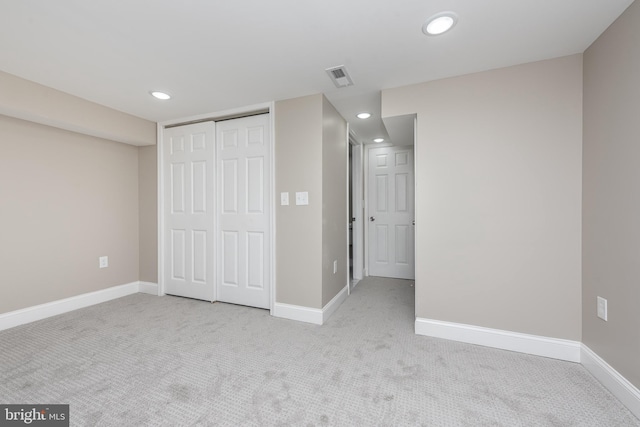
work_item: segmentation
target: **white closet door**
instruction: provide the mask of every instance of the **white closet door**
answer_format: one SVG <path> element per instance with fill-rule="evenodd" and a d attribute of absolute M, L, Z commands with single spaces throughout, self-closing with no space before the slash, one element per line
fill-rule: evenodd
<path fill-rule="evenodd" d="M 369 178 L 368 182 L 369 230 L 369 275 L 376 276 L 409 279 L 415 279 L 414 214 L 414 188 L 413 147 L 382 147 L 369 150 Z"/>
<path fill-rule="evenodd" d="M 271 199 L 269 178 L 271 174 L 270 165 L 270 138 L 269 115 L 266 114 L 220 122 L 216 122 L 218 195 L 219 213 L 217 287 L 219 301 L 227 302 L 262 308 L 270 308 L 270 207 Z"/>
<path fill-rule="evenodd" d="M 214 203 L 215 178 L 214 173 L 214 131 L 215 127 L 213 121 L 164 129 L 163 134 L 164 218 L 164 283 L 165 293 L 210 301 L 214 300 L 214 222 L 215 218 Z"/>

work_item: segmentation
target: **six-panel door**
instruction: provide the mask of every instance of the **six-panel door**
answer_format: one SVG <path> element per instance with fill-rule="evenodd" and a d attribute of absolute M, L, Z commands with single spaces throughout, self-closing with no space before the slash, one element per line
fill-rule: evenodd
<path fill-rule="evenodd" d="M 369 149 L 368 181 L 369 243 L 369 275 L 374 276 L 408 279 L 415 279 L 414 216 L 414 188 L 413 147 L 382 147 Z"/>
<path fill-rule="evenodd" d="M 219 218 L 218 236 L 219 242 L 217 278 L 218 300 L 255 307 L 270 308 L 270 262 L 269 257 L 270 237 L 270 207 L 271 199 L 269 178 L 271 174 L 270 167 L 270 131 L 268 114 L 249 117 L 220 122 L 216 123 Z"/>
<path fill-rule="evenodd" d="M 164 275 L 165 293 L 210 301 L 214 299 L 214 198 L 214 122 L 208 122 L 165 129 L 163 135 L 164 201 Z"/>

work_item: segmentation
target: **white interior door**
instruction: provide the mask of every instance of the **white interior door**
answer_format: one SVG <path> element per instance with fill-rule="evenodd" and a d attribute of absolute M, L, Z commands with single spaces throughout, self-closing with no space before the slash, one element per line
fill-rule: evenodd
<path fill-rule="evenodd" d="M 271 174 L 270 167 L 270 137 L 269 114 L 264 114 L 216 123 L 217 147 L 218 200 L 220 205 L 218 236 L 218 301 L 233 303 L 262 308 L 270 308 L 270 207 L 271 199 L 269 178 Z"/>
<path fill-rule="evenodd" d="M 368 181 L 368 191 L 369 275 L 376 276 L 409 279 L 415 279 L 414 215 L 414 192 L 413 147 L 387 147 L 373 148 L 369 150 Z"/>
<path fill-rule="evenodd" d="M 165 293 L 210 301 L 214 301 L 214 222 L 215 218 L 214 197 L 214 122 L 207 122 L 164 129 L 163 135 L 164 221 L 164 285 Z"/>

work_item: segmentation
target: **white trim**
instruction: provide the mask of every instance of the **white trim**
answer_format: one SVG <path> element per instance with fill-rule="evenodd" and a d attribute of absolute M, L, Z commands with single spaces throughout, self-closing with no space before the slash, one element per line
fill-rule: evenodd
<path fill-rule="evenodd" d="M 265 102 L 231 109 L 208 113 L 164 121 L 158 124 L 163 128 L 167 126 L 171 126 L 185 124 L 190 124 L 191 122 L 202 121 L 215 121 L 222 118 L 226 118 L 230 116 L 250 114 L 252 113 L 269 110 L 272 106 L 273 102 Z"/>
<path fill-rule="evenodd" d="M 588 347 L 584 344 L 581 345 L 581 364 L 600 382 L 638 418 L 640 418 L 640 390 L 632 384 L 605 361 Z"/>
<path fill-rule="evenodd" d="M 277 317 L 319 325 L 324 324 L 337 309 L 346 299 L 348 296 L 348 291 L 349 287 L 345 286 L 334 298 L 321 309 L 312 308 L 301 306 L 275 302 L 272 316 Z"/>
<path fill-rule="evenodd" d="M 353 235 L 353 224 L 351 224 L 351 217 L 353 213 L 349 211 L 349 207 L 351 199 L 350 188 L 351 176 L 351 160 L 348 152 L 351 150 L 350 133 L 350 123 L 346 122 L 346 154 L 345 158 L 346 168 L 346 179 L 345 183 L 346 187 L 346 222 L 345 227 L 346 249 L 345 271 L 347 292 L 349 296 L 351 291 L 350 284 L 350 270 L 355 272 L 351 263 L 353 260 L 350 256 L 350 242 L 352 245 Z M 350 230 L 350 223 L 351 225 L 351 233 Z"/>
<path fill-rule="evenodd" d="M 422 318 L 415 318 L 415 330 L 416 334 L 496 348 L 557 359 L 579 363 L 581 346 L 580 342 L 494 329 Z"/>
<path fill-rule="evenodd" d="M 159 296 L 159 288 L 157 283 L 155 283 L 140 281 L 139 284 L 138 292 L 143 293 Z"/>
<path fill-rule="evenodd" d="M 347 285 L 335 296 L 334 296 L 330 302 L 326 304 L 322 310 L 322 324 L 324 324 L 337 309 L 347 298 L 349 294 L 349 285 Z"/>
<path fill-rule="evenodd" d="M 318 309 L 295 305 L 275 302 L 272 314 L 275 317 L 277 317 L 319 325 L 322 325 L 323 317 L 323 313 L 321 309 Z"/>
<path fill-rule="evenodd" d="M 140 292 L 140 282 L 137 281 L 126 284 L 112 287 L 59 300 L 30 307 L 2 314 L 0 314 L 0 331 L 17 326 L 76 310 Z M 148 289 L 147 283 L 145 282 L 144 288 Z"/>
<path fill-rule="evenodd" d="M 164 227 L 165 227 L 163 210 L 164 208 L 164 185 L 163 181 L 164 175 L 162 165 L 164 164 L 163 151 L 163 138 L 164 126 L 158 122 L 157 127 L 157 143 L 156 147 L 157 153 L 157 162 L 156 166 L 157 172 L 157 221 L 158 225 L 157 234 L 158 249 L 157 254 L 158 258 L 157 262 L 158 270 L 158 296 L 162 296 L 165 295 L 164 281 L 164 258 L 165 254 L 164 235 Z"/>
<path fill-rule="evenodd" d="M 363 144 L 362 171 L 363 174 L 362 178 L 363 182 L 362 205 L 363 217 L 362 221 L 363 253 L 363 276 L 368 278 L 369 262 L 369 238 L 368 234 L 369 228 L 369 201 L 368 197 L 369 185 L 368 179 L 369 167 L 369 147 L 367 144 Z"/>
<path fill-rule="evenodd" d="M 270 182 L 270 188 L 272 199 L 270 216 L 271 240 L 269 259 L 271 268 L 270 281 L 271 286 L 270 293 L 270 305 L 269 310 L 271 315 L 273 315 L 276 298 L 276 238 L 277 234 L 276 225 L 276 208 L 277 204 L 276 199 L 276 179 L 275 148 L 276 140 L 275 129 L 276 125 L 275 118 L 276 113 L 275 108 L 275 100 L 269 104 L 270 130 L 271 136 L 270 159 L 271 167 Z"/>
<path fill-rule="evenodd" d="M 364 230 L 365 218 L 364 214 L 363 177 L 363 154 L 364 152 L 362 144 L 352 145 L 352 161 L 353 165 L 352 180 L 353 193 L 351 202 L 356 224 L 352 228 L 353 236 L 352 240 L 353 256 L 353 280 L 360 280 L 363 278 L 364 266 Z"/>
<path fill-rule="evenodd" d="M 220 222 L 219 201 L 218 186 L 220 182 L 219 177 L 221 171 L 218 166 L 219 154 L 217 141 L 218 131 L 218 126 L 215 121 L 211 123 L 213 128 L 212 143 L 213 159 L 211 159 L 213 171 L 212 170 L 213 182 L 211 184 L 214 190 L 214 194 L 212 198 L 213 220 L 213 224 L 212 229 L 213 233 L 211 255 L 213 258 L 212 262 L 213 270 L 211 275 L 213 283 L 210 284 L 213 286 L 213 298 L 211 302 L 218 301 L 218 287 L 219 283 L 218 278 L 218 258 L 221 254 L 222 243 L 219 238 L 220 234 Z"/>

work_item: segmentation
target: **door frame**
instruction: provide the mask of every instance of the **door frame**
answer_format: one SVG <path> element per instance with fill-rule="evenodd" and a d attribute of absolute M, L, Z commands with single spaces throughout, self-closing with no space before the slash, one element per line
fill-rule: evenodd
<path fill-rule="evenodd" d="M 271 173 L 268 178 L 272 201 L 270 209 L 270 218 L 269 231 L 271 235 L 271 241 L 268 260 L 271 269 L 270 278 L 270 311 L 272 315 L 275 302 L 276 288 L 275 256 L 276 240 L 275 210 L 276 204 L 273 200 L 275 196 L 275 102 L 268 102 L 232 109 L 157 122 L 157 177 L 158 183 L 157 187 L 158 241 L 158 296 L 165 296 L 165 279 L 164 275 L 165 257 L 164 237 L 165 237 L 164 199 L 163 132 L 166 127 L 171 127 L 209 121 L 217 121 L 244 117 L 252 115 L 269 113 L 271 146 L 270 147 L 270 158 Z M 214 301 L 217 301 L 217 282 L 214 276 Z M 216 220 L 218 215 L 216 195 L 213 202 Z M 213 256 L 214 271 L 217 271 L 217 256 Z M 217 186 L 217 181 L 214 176 L 214 185 Z"/>
<path fill-rule="evenodd" d="M 354 136 L 350 135 L 349 142 L 352 149 L 352 155 L 350 165 L 350 172 L 352 184 L 351 204 L 353 213 L 352 217 L 356 219 L 352 224 L 352 230 L 353 270 L 353 279 L 355 283 L 363 279 L 365 266 L 364 261 L 364 217 L 364 202 L 363 187 L 364 183 L 363 166 L 363 157 L 364 153 L 363 144 L 358 141 Z"/>

